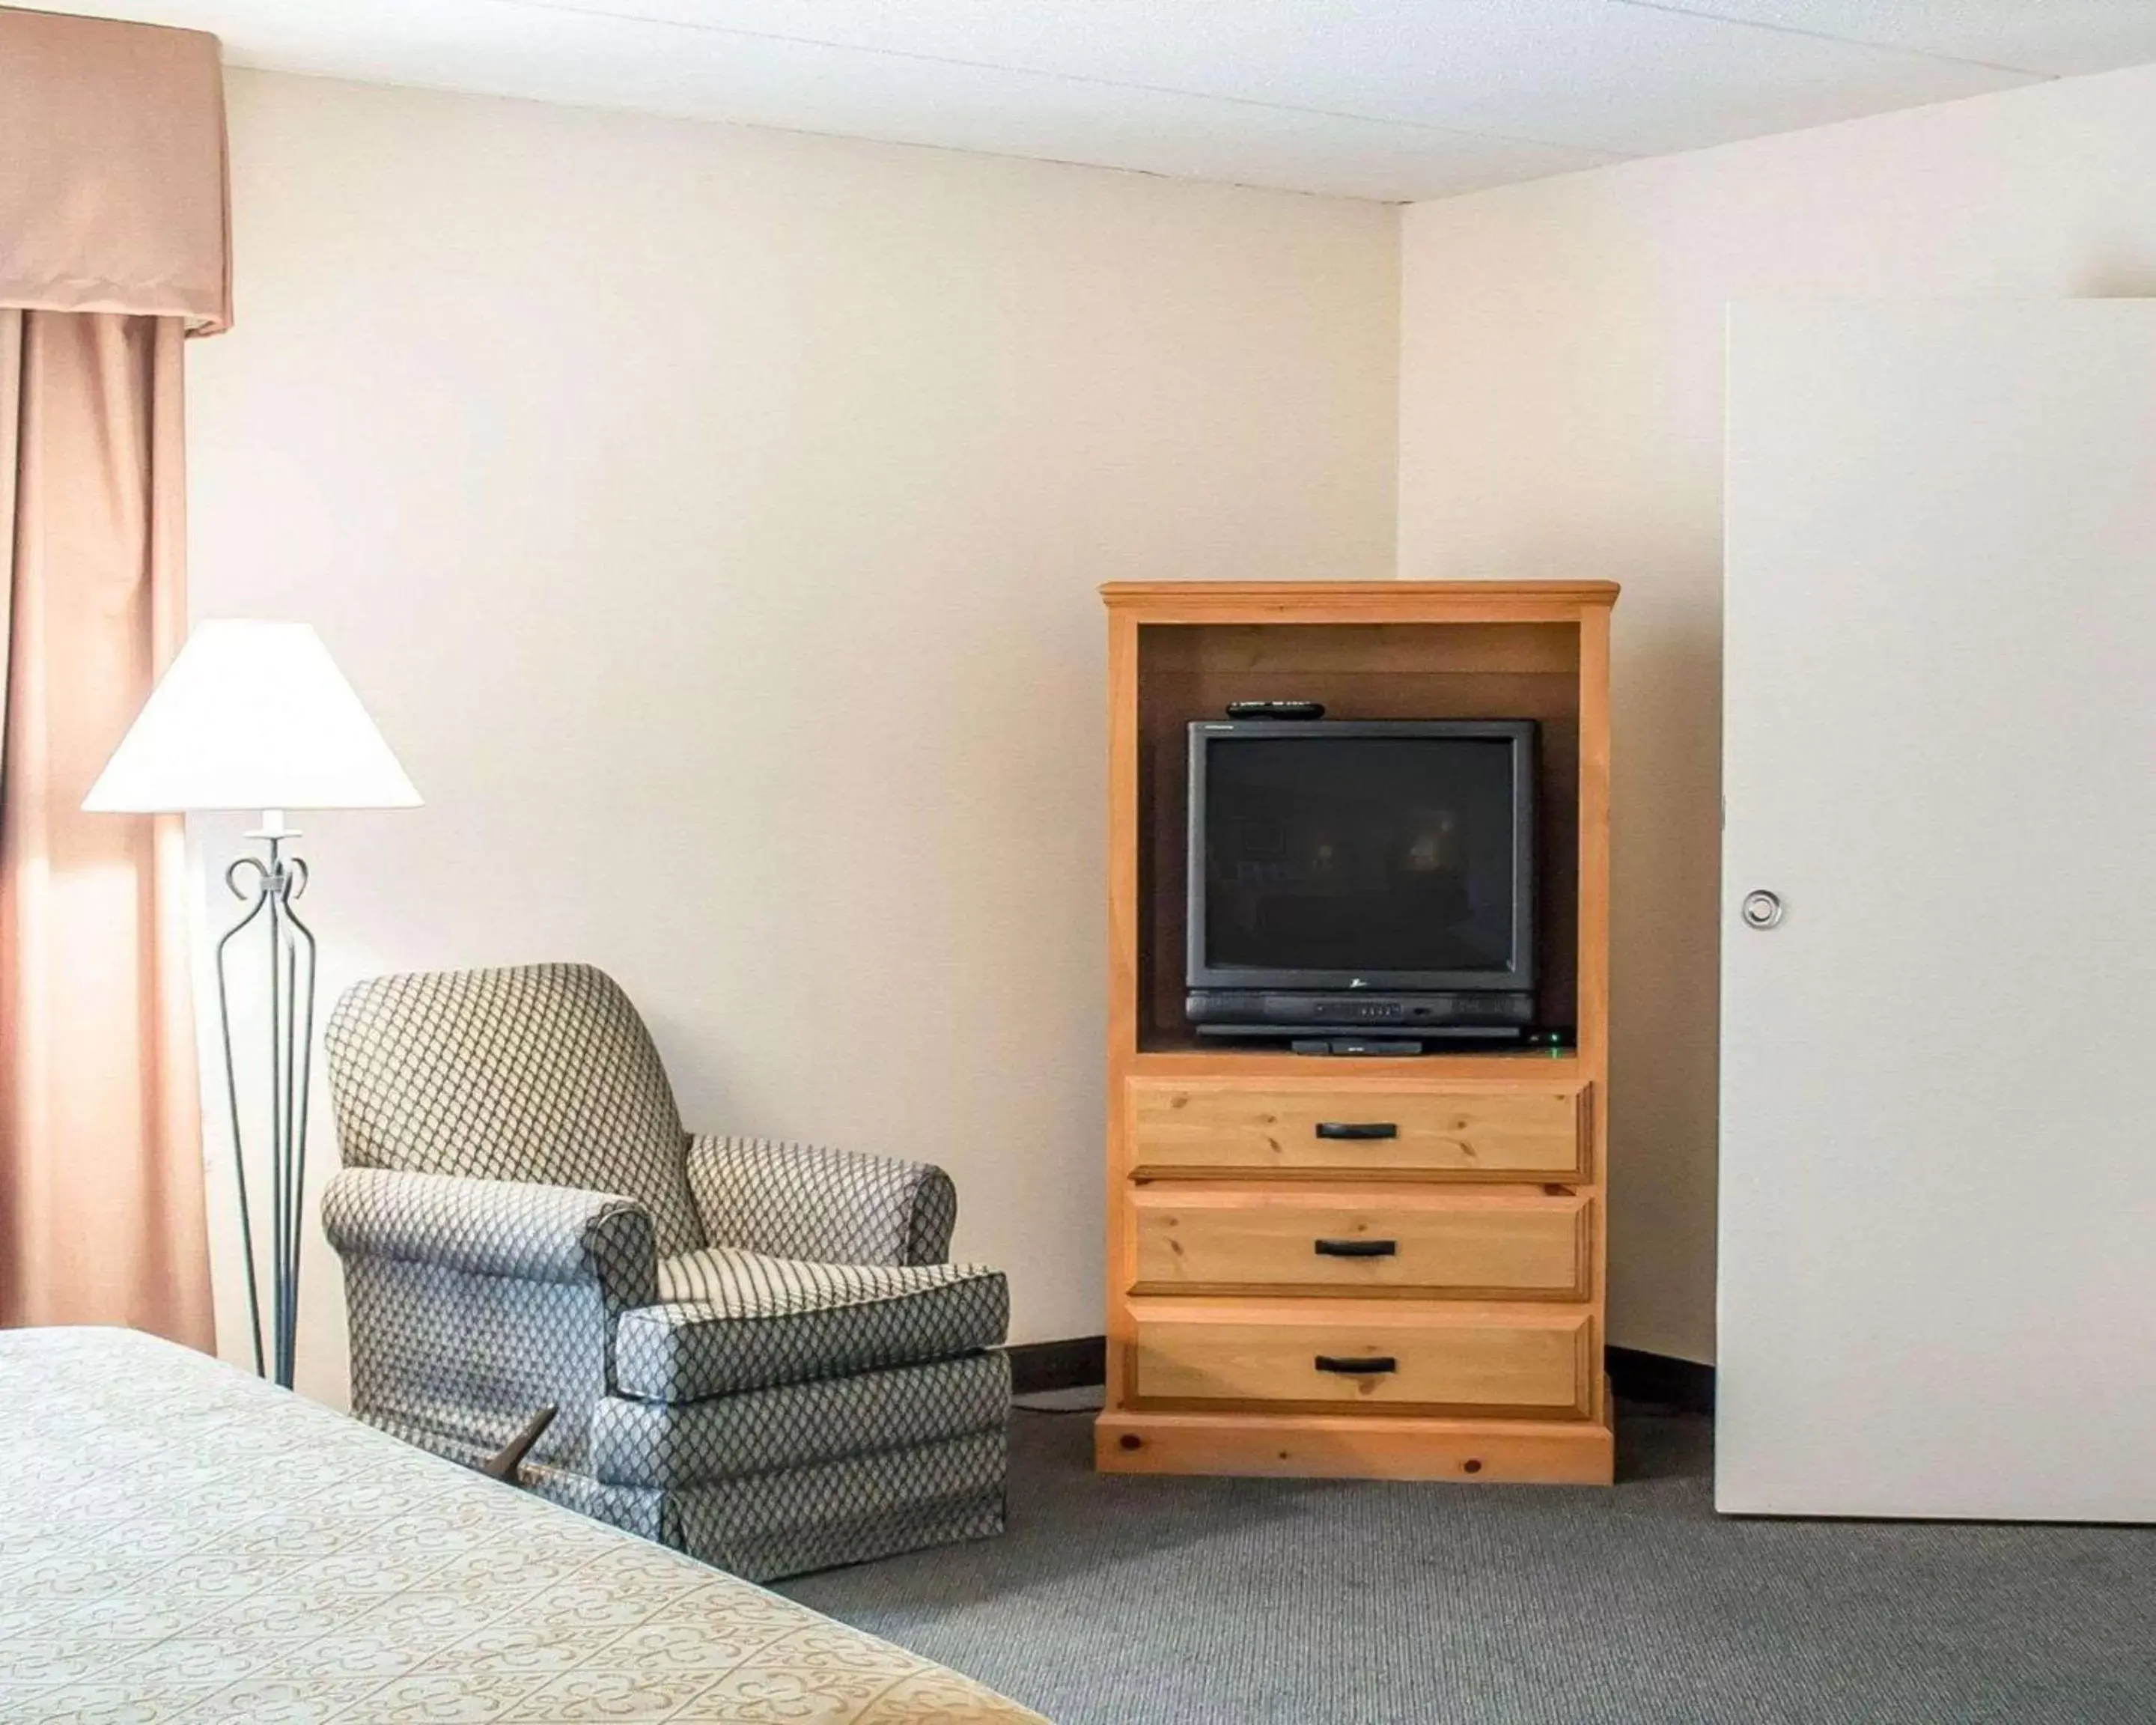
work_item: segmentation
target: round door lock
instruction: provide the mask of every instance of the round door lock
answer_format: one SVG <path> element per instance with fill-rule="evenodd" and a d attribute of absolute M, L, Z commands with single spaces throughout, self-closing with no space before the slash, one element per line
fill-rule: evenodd
<path fill-rule="evenodd" d="M 1749 927 L 1760 930 L 1772 929 L 1782 922 L 1784 912 L 1784 903 L 1777 894 L 1768 890 L 1758 889 L 1748 892 L 1742 901 L 1741 915 Z"/>

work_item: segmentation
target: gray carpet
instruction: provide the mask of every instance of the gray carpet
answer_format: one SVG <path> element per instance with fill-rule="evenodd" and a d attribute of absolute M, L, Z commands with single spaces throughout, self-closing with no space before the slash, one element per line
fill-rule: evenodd
<path fill-rule="evenodd" d="M 1091 1472 L 1088 1419 L 1022 1411 L 1014 1416 L 1010 1531 L 1004 1538 L 801 1579 L 783 1589 L 819 1609 L 967 1671 L 1066 1725 L 1450 1725 L 1448 1722 L 1812 1722 L 2103 1725 L 2156 1721 L 2156 1529 L 1720 1520 L 1710 1508 L 1707 1421 L 1630 1412 L 1620 1429 L 1624 1481 L 1615 1491 L 1103 1477 Z"/>

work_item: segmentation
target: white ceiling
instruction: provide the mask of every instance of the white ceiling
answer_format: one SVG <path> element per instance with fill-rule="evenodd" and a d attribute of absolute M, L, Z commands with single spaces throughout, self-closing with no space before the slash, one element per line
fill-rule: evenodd
<path fill-rule="evenodd" d="M 212 29 L 237 64 L 733 121 L 1389 200 L 1435 198 L 1633 157 L 1664 153 L 2156 59 L 2155 0 L 31 0 L 31 4 Z"/>

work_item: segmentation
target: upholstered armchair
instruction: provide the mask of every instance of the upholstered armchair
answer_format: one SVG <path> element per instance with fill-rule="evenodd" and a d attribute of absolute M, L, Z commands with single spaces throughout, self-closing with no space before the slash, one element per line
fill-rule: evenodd
<path fill-rule="evenodd" d="M 757 1580 L 1002 1531 L 1006 1450 L 1008 1291 L 999 1271 L 943 1262 L 957 1209 L 952 1183 L 936 1167 L 798 1145 L 686 1133 L 647 1029 L 617 984 L 588 965 L 542 966 L 377 978 L 352 988 L 336 1004 L 326 1038 L 343 1166 L 324 1197 L 325 1230 L 345 1264 L 356 1414 L 419 1445 L 470 1465 L 492 1456 L 543 1406 L 558 1409 L 521 1468 L 522 1481 L 543 1495 Z"/>

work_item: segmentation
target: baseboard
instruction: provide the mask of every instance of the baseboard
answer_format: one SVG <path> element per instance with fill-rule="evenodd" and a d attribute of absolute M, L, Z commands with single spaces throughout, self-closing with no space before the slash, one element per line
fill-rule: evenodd
<path fill-rule="evenodd" d="M 1661 1404 L 1697 1414 L 1712 1414 L 1715 1404 L 1713 1366 L 1630 1348 L 1611 1347 L 1605 1349 L 1605 1363 L 1615 1393 L 1622 1399 Z M 1009 1349 L 1014 1394 L 1029 1394 L 1100 1385 L 1105 1381 L 1105 1337 L 1098 1335 L 1011 1346 Z"/>
<path fill-rule="evenodd" d="M 1605 1366 L 1616 1396 L 1623 1399 L 1661 1404 L 1693 1414 L 1712 1414 L 1715 1405 L 1715 1368 L 1712 1365 L 1613 1345 L 1605 1348 Z"/>
<path fill-rule="evenodd" d="M 1007 1351 L 1011 1363 L 1014 1394 L 1022 1395 L 1104 1384 L 1106 1337 L 1099 1335 L 1010 1346 Z"/>

